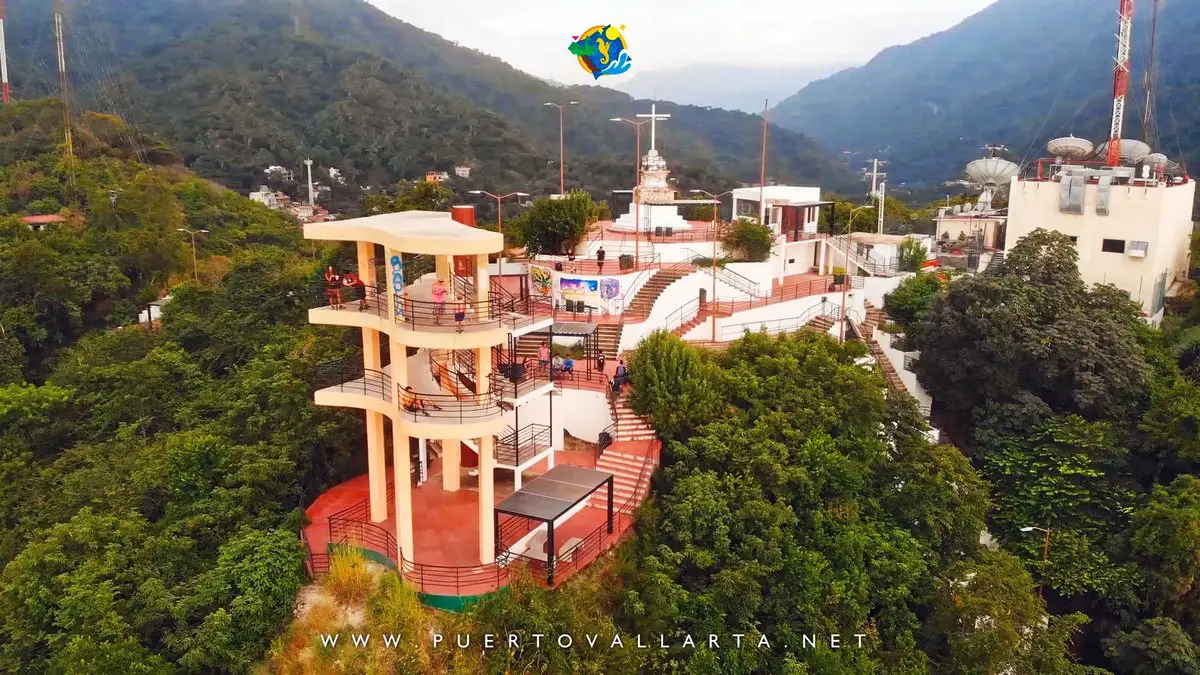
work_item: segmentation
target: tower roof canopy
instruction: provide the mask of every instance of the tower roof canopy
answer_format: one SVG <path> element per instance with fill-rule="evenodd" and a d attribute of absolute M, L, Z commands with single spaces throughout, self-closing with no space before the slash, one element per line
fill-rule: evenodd
<path fill-rule="evenodd" d="M 405 211 L 332 222 L 307 224 L 304 228 L 305 238 L 329 241 L 365 241 L 379 243 L 404 253 L 437 255 L 454 254 L 464 255 L 496 253 L 502 249 L 504 239 L 500 233 L 472 227 L 454 221 L 449 213 L 425 211 Z"/>

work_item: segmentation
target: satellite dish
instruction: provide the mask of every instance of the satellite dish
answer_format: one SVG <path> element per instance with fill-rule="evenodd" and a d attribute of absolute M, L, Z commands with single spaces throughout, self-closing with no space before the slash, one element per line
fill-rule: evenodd
<path fill-rule="evenodd" d="M 1149 145 L 1141 141 L 1132 139 L 1122 139 L 1120 147 L 1120 157 L 1123 162 L 1132 163 L 1137 163 L 1147 156 L 1151 154 L 1152 151 Z M 1104 142 L 1099 148 L 1098 156 L 1106 156 L 1108 151 L 1108 143 Z"/>
<path fill-rule="evenodd" d="M 1165 167 L 1169 162 L 1168 158 L 1163 153 L 1153 153 L 1142 158 L 1141 163 L 1153 167 Z"/>
<path fill-rule="evenodd" d="M 968 178 L 974 183 L 985 186 L 995 186 L 1006 185 L 1010 179 L 1019 173 L 1019 166 L 1012 162 L 996 157 L 990 157 L 973 161 L 967 165 L 965 172 Z"/>
<path fill-rule="evenodd" d="M 952 210 L 951 212 L 956 215 L 961 213 L 962 211 L 962 205 L 955 205 Z"/>
<path fill-rule="evenodd" d="M 1049 154 L 1057 158 L 1073 160 L 1078 160 L 1090 156 L 1095 148 L 1093 143 L 1085 139 L 1076 138 L 1072 135 L 1067 137 L 1059 138 L 1049 141 L 1046 147 Z"/>

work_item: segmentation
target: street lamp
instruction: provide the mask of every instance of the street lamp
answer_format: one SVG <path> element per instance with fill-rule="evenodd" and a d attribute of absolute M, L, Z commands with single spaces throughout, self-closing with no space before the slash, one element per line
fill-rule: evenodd
<path fill-rule="evenodd" d="M 184 228 L 177 228 L 177 231 L 183 232 L 189 234 L 191 238 L 193 266 L 193 275 L 195 280 L 198 280 L 198 274 L 196 250 L 196 234 L 206 234 L 210 231 L 203 229 L 194 231 Z"/>
<path fill-rule="evenodd" d="M 542 105 L 555 107 L 559 110 L 560 126 L 560 194 L 565 194 L 565 175 L 564 152 L 563 127 L 563 110 L 565 106 L 573 105 L 577 105 L 578 101 L 569 101 L 563 104 L 559 104 L 551 102 L 547 102 Z"/>
<path fill-rule="evenodd" d="M 1042 577 L 1038 589 L 1040 598 L 1044 598 L 1043 589 L 1044 582 L 1047 577 L 1048 557 L 1050 546 L 1050 538 L 1051 532 L 1049 527 L 1044 528 L 1035 526 L 1020 527 L 1020 532 L 1025 533 L 1036 531 L 1045 532 L 1044 549 L 1042 568 Z"/>
<path fill-rule="evenodd" d="M 712 267 L 712 295 L 710 299 L 711 304 L 716 302 L 717 275 L 716 269 L 717 259 L 718 217 L 719 201 L 721 197 L 732 194 L 733 190 L 728 191 L 715 195 L 703 189 L 692 189 L 691 194 L 704 194 L 711 200 L 718 203 L 712 205 L 713 211 L 713 219 L 712 228 L 710 232 L 713 242 L 711 263 Z M 716 310 L 710 312 L 712 325 L 712 342 L 716 343 Z"/>
<path fill-rule="evenodd" d="M 511 196 L 524 197 L 530 196 L 528 193 L 520 192 L 514 192 L 503 195 L 498 195 L 482 190 L 470 190 L 469 194 L 482 195 L 495 199 L 497 203 L 497 207 L 498 229 L 503 238 L 502 219 L 502 201 Z M 503 278 L 502 266 L 504 251 L 503 240 L 502 241 L 502 249 L 498 261 L 498 276 Z"/>
<path fill-rule="evenodd" d="M 627 123 L 635 127 L 636 131 L 635 172 L 635 181 L 633 191 L 632 209 L 635 214 L 635 251 L 634 270 L 638 269 L 640 254 L 640 205 L 638 200 L 640 195 L 641 161 L 640 146 L 641 126 L 653 120 L 649 119 L 640 122 L 624 118 L 610 118 L 610 121 L 618 123 Z"/>
<path fill-rule="evenodd" d="M 858 212 L 872 207 L 869 205 L 864 205 L 858 207 L 852 208 L 847 224 L 845 239 L 845 245 L 843 275 L 843 290 L 841 306 L 841 320 L 839 324 L 839 342 L 844 345 L 845 335 L 845 327 L 848 320 L 847 307 L 847 289 L 849 276 L 850 234 L 852 230 L 853 219 Z"/>

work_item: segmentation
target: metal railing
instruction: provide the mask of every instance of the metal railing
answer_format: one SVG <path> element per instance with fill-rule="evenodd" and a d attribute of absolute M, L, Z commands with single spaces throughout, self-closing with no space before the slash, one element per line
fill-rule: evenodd
<path fill-rule="evenodd" d="M 797 316 L 763 321 L 755 321 L 729 325 L 723 325 L 721 329 L 721 341 L 733 340 L 747 333 L 757 332 L 772 335 L 800 330 L 819 317 L 824 317 L 835 321 L 840 318 L 840 306 L 827 303 L 822 303 Z"/>
<path fill-rule="evenodd" d="M 696 318 L 700 312 L 701 306 L 698 298 L 694 298 L 671 313 L 664 322 L 662 328 L 666 330 L 677 334 L 686 324 Z"/>
<path fill-rule="evenodd" d="M 533 359 L 525 359 L 520 362 L 513 362 L 497 363 L 496 370 L 491 376 L 491 388 L 497 392 L 501 397 L 509 399 L 518 399 L 543 386 L 549 384 L 550 380 L 548 369 L 543 369 L 532 363 Z"/>
<path fill-rule="evenodd" d="M 417 422 L 426 421 L 434 423 L 472 423 L 494 418 L 502 414 L 504 409 L 499 392 L 491 391 L 482 393 L 432 394 L 398 389 L 397 394 L 401 403 L 400 412 L 405 418 Z"/>
<path fill-rule="evenodd" d="M 353 356 L 318 364 L 314 370 L 314 386 L 318 389 L 336 388 L 339 392 L 354 393 L 376 397 L 386 401 L 391 401 L 392 382 L 389 374 L 383 371 L 364 368 L 360 356 Z"/>
<path fill-rule="evenodd" d="M 906 371 L 915 373 L 915 369 L 916 365 L 919 360 L 919 356 L 907 355 L 904 357 L 903 368 Z"/>
<path fill-rule="evenodd" d="M 636 262 L 637 267 L 641 268 L 650 265 L 658 265 L 661 261 L 661 256 L 653 251 L 635 254 L 627 253 L 615 253 L 610 258 L 607 250 L 606 257 L 602 264 L 596 258 L 578 258 L 570 256 L 552 255 L 536 255 L 533 262 L 543 266 L 548 266 L 557 271 L 574 274 L 595 275 L 604 275 L 603 270 L 608 270 L 608 274 L 633 273 L 633 267 L 621 267 L 622 258 L 631 262 Z"/>
<path fill-rule="evenodd" d="M 343 310 L 368 312 L 377 316 L 388 316 L 388 300 L 386 288 L 381 285 L 343 286 L 331 286 L 324 283 L 313 285 L 311 294 L 313 298 L 310 308 L 329 307 Z"/>
<path fill-rule="evenodd" d="M 685 248 L 685 251 L 693 256 L 688 262 L 694 266 L 699 271 L 712 275 L 716 275 L 717 279 L 738 290 L 753 297 L 762 297 L 760 284 L 734 271 L 720 265 L 713 265 L 710 257 L 699 253 L 692 248 Z M 696 260 L 706 260 L 709 264 L 700 264 Z"/>
<path fill-rule="evenodd" d="M 718 300 L 711 302 L 712 310 L 718 314 L 727 316 L 733 313 L 793 300 L 832 292 L 836 289 L 831 278 L 818 278 L 799 284 L 795 284 L 781 288 L 778 292 L 766 297 L 743 300 Z"/>
<path fill-rule="evenodd" d="M 551 446 L 551 430 L 549 426 L 540 424 L 530 424 L 518 429 L 509 428 L 504 434 L 497 437 L 495 452 L 496 461 L 512 466 L 518 466 L 531 459 Z"/>

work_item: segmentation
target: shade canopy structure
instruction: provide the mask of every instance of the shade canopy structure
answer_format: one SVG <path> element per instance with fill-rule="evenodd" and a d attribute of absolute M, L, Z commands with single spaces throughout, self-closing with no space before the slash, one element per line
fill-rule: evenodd
<path fill-rule="evenodd" d="M 614 500 L 614 478 L 612 473 L 560 464 L 526 484 L 522 488 L 505 499 L 495 508 L 497 549 L 500 548 L 500 534 L 499 515 L 504 514 L 545 523 L 547 530 L 547 581 L 553 585 L 555 563 L 557 555 L 555 544 L 555 522 L 580 504 L 601 487 L 607 485 L 607 529 L 610 534 L 613 530 Z"/>

